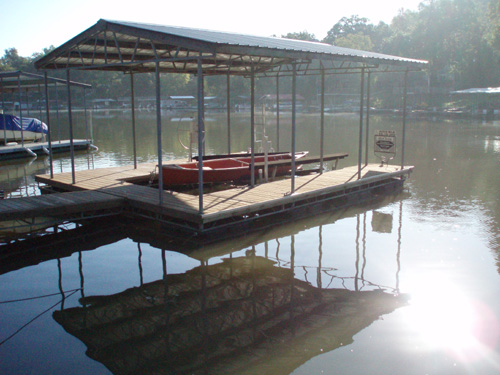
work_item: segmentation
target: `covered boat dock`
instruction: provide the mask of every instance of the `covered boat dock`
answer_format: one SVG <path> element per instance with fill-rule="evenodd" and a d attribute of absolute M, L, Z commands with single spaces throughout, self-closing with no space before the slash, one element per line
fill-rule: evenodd
<path fill-rule="evenodd" d="M 61 129 L 59 117 L 58 87 L 64 88 L 68 85 L 83 90 L 83 97 L 85 101 L 85 91 L 90 89 L 91 85 L 73 81 L 68 82 L 63 79 L 21 71 L 0 72 L 0 122 L 2 126 L 0 130 L 0 161 L 23 158 L 35 158 L 40 155 L 46 155 L 50 157 L 52 166 L 52 155 L 56 153 L 71 152 L 95 148 L 91 142 L 91 137 L 88 130 L 86 139 L 76 139 L 70 134 L 69 139 L 61 139 Z M 27 135 L 26 129 L 34 128 L 33 126 L 25 128 L 26 119 L 36 114 L 40 120 L 34 119 L 32 121 L 45 122 L 50 129 L 50 114 L 49 91 L 53 91 L 57 123 L 57 133 L 52 127 L 43 138 L 41 133 L 39 139 L 34 143 Z M 9 142 L 8 134 L 15 132 L 7 129 L 9 113 L 18 114 L 19 123 L 24 125 L 19 126 L 20 142 Z M 85 118 L 87 127 L 87 109 L 85 104 Z M 30 93 L 32 97 L 30 103 Z"/>
<path fill-rule="evenodd" d="M 404 80 L 403 112 L 405 112 L 407 74 L 419 70 L 427 63 L 423 61 L 343 48 L 321 43 L 194 29 L 127 22 L 100 20 L 96 24 L 35 62 L 35 68 L 43 70 L 65 70 L 69 83 L 72 70 L 90 70 L 119 71 L 130 75 L 132 112 L 131 131 L 134 147 L 134 165 L 126 168 L 127 173 L 140 175 L 141 166 L 137 164 L 136 150 L 134 98 L 134 77 L 141 73 L 155 73 L 158 158 L 157 165 L 160 172 L 164 163 L 162 145 L 162 122 L 160 80 L 163 73 L 195 74 L 197 78 L 197 115 L 199 162 L 197 195 L 189 195 L 163 190 L 162 174 L 158 173 L 158 188 L 136 185 L 111 169 L 75 172 L 57 175 L 37 176 L 37 180 L 61 191 L 94 190 L 126 198 L 132 214 L 151 218 L 176 226 L 202 232 L 208 229 L 226 228 L 234 224 L 247 227 L 264 217 L 282 214 L 301 207 L 311 214 L 324 207 L 341 207 L 358 203 L 386 188 L 391 191 L 400 186 L 413 167 L 405 165 L 404 155 L 406 119 L 404 114 L 400 140 L 401 157 L 399 165 L 381 166 L 368 163 L 370 133 L 368 112 L 370 75 L 376 73 L 398 73 Z M 275 79 L 278 98 L 280 78 L 290 77 L 292 81 L 291 149 L 286 151 L 294 155 L 296 151 L 297 102 L 296 81 L 300 75 L 316 75 L 320 76 L 321 120 L 321 137 L 318 141 L 320 153 L 318 174 L 298 177 L 295 159 L 291 158 L 291 178 L 284 180 L 271 182 L 257 186 L 255 179 L 256 125 L 255 86 L 257 77 L 271 77 Z M 204 124 L 204 76 L 223 75 L 227 78 L 227 99 L 230 103 L 230 77 L 236 75 L 247 77 L 250 81 L 250 124 L 251 182 L 245 188 L 207 194 L 203 192 Z M 359 145 L 356 166 L 324 172 L 324 114 L 325 76 L 329 74 L 360 74 L 360 96 Z M 231 154 L 231 111 L 227 110 L 227 153 Z M 277 137 L 279 143 L 279 118 L 280 110 L 277 106 Z M 368 93 L 365 101 L 365 86 Z M 338 150 L 346 153 L 352 150 Z"/>

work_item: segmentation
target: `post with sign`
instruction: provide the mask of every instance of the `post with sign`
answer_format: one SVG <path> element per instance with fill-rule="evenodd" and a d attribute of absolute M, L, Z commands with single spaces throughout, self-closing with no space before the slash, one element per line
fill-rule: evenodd
<path fill-rule="evenodd" d="M 374 139 L 374 149 L 375 155 L 381 159 L 381 166 L 388 164 L 390 160 L 394 158 L 396 154 L 396 136 L 395 131 L 389 130 L 379 130 L 375 132 Z"/>

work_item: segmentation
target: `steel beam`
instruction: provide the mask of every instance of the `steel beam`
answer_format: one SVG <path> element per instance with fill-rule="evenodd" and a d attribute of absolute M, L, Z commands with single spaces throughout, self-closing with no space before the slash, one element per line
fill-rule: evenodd
<path fill-rule="evenodd" d="M 0 77 L 0 84 L 2 108 L 2 117 L 4 125 L 3 133 L 4 137 L 4 145 L 7 145 L 6 128 L 5 111 L 4 96 L 3 81 L 3 77 Z"/>
<path fill-rule="evenodd" d="M 251 78 L 251 116 L 250 120 L 251 130 L 251 164 L 250 168 L 251 178 L 251 187 L 255 187 L 255 74 L 253 64 L 252 69 L 250 80 Z"/>
<path fill-rule="evenodd" d="M 276 151 L 279 152 L 280 148 L 280 114 L 279 97 L 280 93 L 279 84 L 279 75 L 277 75 L 276 78 L 276 114 L 277 118 L 276 123 L 277 127 L 276 132 L 277 143 L 276 147 Z"/>
<path fill-rule="evenodd" d="M 321 89 L 320 122 L 320 174 L 323 174 L 324 163 L 323 159 L 324 153 L 324 130 L 325 120 L 324 116 L 325 106 L 325 72 L 321 63 Z"/>
<path fill-rule="evenodd" d="M 401 169 L 405 168 L 404 167 L 405 161 L 405 150 L 406 132 L 407 108 L 407 85 L 408 71 L 405 71 L 404 76 L 404 83 L 403 104 L 403 109 L 402 130 L 402 144 Z"/>
<path fill-rule="evenodd" d="M 46 108 L 46 114 L 47 120 L 46 118 L 48 129 L 48 139 L 49 153 L 50 173 L 50 177 L 53 178 L 54 177 L 53 164 L 53 154 L 52 145 L 51 134 L 50 113 L 49 93 L 48 88 L 48 76 L 46 71 L 45 70 L 44 75 L 45 94 Z"/>
<path fill-rule="evenodd" d="M 22 106 L 22 97 L 20 79 L 20 74 L 18 77 L 18 82 L 19 100 L 19 112 L 21 132 L 21 139 L 22 145 L 24 148 L 24 134 L 23 125 Z"/>
<path fill-rule="evenodd" d="M 204 211 L 203 202 L 203 163 L 204 149 L 203 145 L 204 141 L 204 80 L 202 63 L 202 59 L 200 57 L 198 60 L 197 82 L 198 110 L 198 176 L 198 180 L 199 210 L 199 214 L 203 215 Z"/>
<path fill-rule="evenodd" d="M 134 77 L 133 73 L 130 74 L 131 94 L 131 105 L 132 127 L 133 146 L 134 164 L 134 169 L 137 169 L 137 156 L 136 137 L 136 133 L 135 102 L 134 81 Z"/>
<path fill-rule="evenodd" d="M 358 161 L 358 179 L 361 179 L 361 171 L 362 157 L 363 135 L 363 123 L 364 101 L 364 73 L 365 73 L 364 69 L 362 69 L 361 74 L 360 97 L 360 103 L 359 134 L 359 138 Z"/>
<path fill-rule="evenodd" d="M 71 70 L 67 69 L 67 79 L 68 111 L 69 126 L 70 144 L 71 169 L 72 175 L 72 184 L 76 184 L 75 167 L 74 153 L 73 130 L 72 107 L 71 95 L 70 72 Z"/>
<path fill-rule="evenodd" d="M 155 80 L 156 84 L 156 111 L 157 133 L 157 141 L 158 163 L 158 187 L 159 201 L 159 205 L 163 205 L 163 188 L 162 153 L 162 132 L 161 109 L 161 96 L 160 75 L 160 71 L 159 62 L 156 62 Z"/>
<path fill-rule="evenodd" d="M 230 95 L 230 72 L 228 72 L 227 75 L 227 94 L 226 92 L 227 100 L 227 139 L 228 155 L 232 154 L 231 153 L 231 116 Z"/>
<path fill-rule="evenodd" d="M 296 165 L 295 161 L 296 145 L 296 90 L 296 80 L 297 76 L 296 71 L 296 64 L 293 64 L 292 88 L 292 127 L 291 131 L 292 135 L 291 144 L 291 162 L 292 166 L 291 171 L 291 194 L 293 194 L 295 190 L 295 179 Z"/>
<path fill-rule="evenodd" d="M 369 146 L 369 134 L 370 106 L 370 91 L 371 77 L 371 73 L 372 72 L 368 71 L 367 76 L 367 90 L 366 111 L 366 125 L 365 134 L 366 132 L 365 139 L 365 166 L 369 165 L 368 164 Z"/>

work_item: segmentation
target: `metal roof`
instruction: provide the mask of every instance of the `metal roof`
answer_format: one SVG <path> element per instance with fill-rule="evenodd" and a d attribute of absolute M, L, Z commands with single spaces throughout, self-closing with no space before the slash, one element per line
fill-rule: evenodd
<path fill-rule="evenodd" d="M 15 92 L 19 90 L 19 86 L 22 90 L 39 89 L 45 85 L 45 79 L 43 75 L 19 71 L 8 71 L 4 72 L 0 72 L 0 91 L 5 92 Z M 53 77 L 47 77 L 47 82 L 49 87 L 57 84 L 66 85 L 68 81 Z M 73 86 L 87 88 L 91 88 L 91 85 L 73 81 L 69 82 Z"/>
<path fill-rule="evenodd" d="M 204 74 L 230 74 L 249 75 L 253 68 L 255 73 L 288 71 L 290 64 L 294 63 L 302 65 L 301 71 L 312 71 L 310 63 L 314 60 L 321 60 L 323 65 L 330 69 L 353 69 L 363 67 L 376 68 L 380 65 L 397 66 L 413 70 L 422 68 L 427 61 L 411 59 L 333 46 L 328 44 L 273 37 L 266 37 L 181 27 L 106 20 L 101 19 L 96 24 L 36 61 L 34 66 L 38 69 L 64 69 L 71 68 L 142 72 L 155 71 L 157 61 L 161 70 L 167 72 L 196 73 L 200 57 Z"/>

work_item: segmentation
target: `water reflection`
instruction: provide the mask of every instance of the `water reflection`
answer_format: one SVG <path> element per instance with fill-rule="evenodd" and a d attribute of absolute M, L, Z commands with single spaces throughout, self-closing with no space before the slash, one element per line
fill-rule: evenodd
<path fill-rule="evenodd" d="M 255 254 L 255 250 L 249 248 L 244 256 L 222 258 L 222 262 L 210 265 L 202 261 L 200 266 L 181 274 L 168 274 L 165 252 L 162 250 L 163 278 L 113 295 L 84 297 L 80 299 L 81 306 L 54 312 L 54 318 L 65 330 L 86 344 L 88 356 L 102 363 L 115 374 L 135 373 L 176 374 L 223 374 L 227 373 L 248 374 L 269 373 L 286 375 L 311 358 L 353 342 L 353 336 L 384 314 L 389 313 L 405 303 L 404 298 L 377 289 L 369 291 L 352 291 L 346 288 L 320 288 L 295 277 L 294 239 L 292 235 L 289 268 L 277 266 L 277 262 Z M 332 272 L 319 267 L 318 271 Z"/>
<path fill-rule="evenodd" d="M 38 269 L 52 263 L 51 277 L 60 293 L 53 304 L 27 310 L 26 321 L 4 312 L 8 318 L 2 338 L 8 337 L 8 342 L 18 340 L 19 332 L 29 331 L 28 336 L 37 335 L 39 328 L 32 324 L 33 317 L 41 311 L 53 311 L 54 320 L 70 334 L 85 344 L 87 356 L 101 363 L 113 373 L 220 374 L 230 373 L 245 374 L 289 374 L 312 358 L 351 344 L 354 336 L 381 317 L 406 304 L 406 298 L 397 292 L 397 267 L 392 274 L 380 277 L 368 273 L 372 263 L 367 255 L 370 215 L 368 207 L 323 215 L 274 228 L 232 241 L 202 246 L 192 246 L 173 237 L 162 236 L 154 230 L 117 223 L 96 222 L 53 231 L 36 240 L 30 239 L 5 245 L 0 265 L 0 273 L 5 275 L 38 264 Z M 334 225 L 349 226 L 355 233 L 344 250 L 331 247 L 331 237 L 339 234 Z M 135 247 L 120 248 L 117 254 L 123 263 L 131 262 L 135 264 L 125 273 L 118 271 L 106 245 L 130 243 L 132 238 Z M 400 196 L 369 207 L 387 213 L 372 216 L 371 221 L 378 228 L 380 218 L 388 219 L 387 204 L 402 208 Z M 189 264 L 196 264 L 179 271 L 179 261 L 171 260 L 180 250 L 189 255 Z M 57 328 L 46 328 L 44 341 L 51 347 Z M 61 352 L 54 350 L 48 354 L 53 362 L 63 361 Z M 399 252 L 390 251 L 387 261 L 399 264 Z M 159 266 L 160 274 L 153 278 L 149 273 L 152 262 Z M 71 353 L 85 350 L 73 342 L 67 350 Z M 114 290 L 106 294 L 107 285 L 112 285 Z M 139 278 L 131 277 L 131 269 Z M 393 225 L 401 227 L 400 219 Z M 101 255 L 94 255 L 97 247 Z"/>
<path fill-rule="evenodd" d="M 49 166 L 48 159 L 43 157 L 37 158 L 28 161 L 24 160 L 18 160 L 3 162 L 0 165 L 0 190 L 4 192 L 4 198 L 10 198 L 38 195 L 36 184 L 34 180 L 34 174 L 40 174 L 47 173 Z"/>

